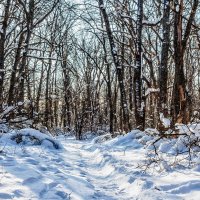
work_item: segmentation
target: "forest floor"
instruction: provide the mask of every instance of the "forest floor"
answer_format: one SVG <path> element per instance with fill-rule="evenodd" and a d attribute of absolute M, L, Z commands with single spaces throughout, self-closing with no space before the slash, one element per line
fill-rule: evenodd
<path fill-rule="evenodd" d="M 0 145 L 2 149 L 0 153 L 0 199 L 33 200 L 57 200 L 61 199 L 82 200 L 153 200 L 167 200 L 180 199 L 195 200 L 199 199 L 200 193 L 200 166 L 197 165 L 195 168 L 168 170 L 163 173 L 148 171 L 144 172 L 139 166 L 141 161 L 146 159 L 147 150 L 143 145 L 132 138 L 132 134 L 105 141 L 101 141 L 102 138 L 90 139 L 91 140 L 78 141 L 71 137 L 59 136 L 57 139 L 63 148 L 58 150 L 44 146 L 36 146 L 16 145 L 7 142 L 3 144 L 7 140 L 1 140 Z"/>

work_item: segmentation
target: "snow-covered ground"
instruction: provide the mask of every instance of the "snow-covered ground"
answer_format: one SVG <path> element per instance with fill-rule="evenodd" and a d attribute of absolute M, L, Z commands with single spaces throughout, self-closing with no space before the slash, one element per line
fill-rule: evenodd
<path fill-rule="evenodd" d="M 146 155 L 151 148 L 143 148 L 151 138 L 150 136 L 144 136 L 140 133 L 136 131 L 120 137 L 106 141 L 104 139 L 110 136 L 103 136 L 90 140 L 78 141 L 71 137 L 60 136 L 56 140 L 52 140 L 58 145 L 59 149 L 55 149 L 51 142 L 50 136 L 42 136 L 37 132 L 27 129 L 21 132 L 25 140 L 28 135 L 29 130 L 33 136 L 38 137 L 43 141 L 40 145 L 34 145 L 27 143 L 21 143 L 17 145 L 8 139 L 12 135 L 16 136 L 17 133 L 4 136 L 0 139 L 0 199 L 33 200 L 57 200 L 61 199 L 82 200 L 90 200 L 94 199 L 103 200 L 167 200 L 179 199 L 196 200 L 200 199 L 200 168 L 198 165 L 190 169 L 177 168 L 152 172 L 150 169 L 144 172 L 141 166 L 142 161 L 146 160 Z M 167 142 L 159 145 L 161 149 L 170 148 L 170 144 Z M 141 136 L 137 138 L 134 135 Z"/>

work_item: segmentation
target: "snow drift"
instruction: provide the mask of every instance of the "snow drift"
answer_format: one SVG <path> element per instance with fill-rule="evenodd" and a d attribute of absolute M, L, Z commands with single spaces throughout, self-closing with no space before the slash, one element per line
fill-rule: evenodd
<path fill-rule="evenodd" d="M 40 132 L 40 131 L 33 129 L 29 128 L 25 128 L 17 131 L 13 131 L 4 135 L 0 138 L 0 142 L 10 143 L 14 142 L 16 144 L 27 145 L 25 146 L 31 145 L 29 146 L 37 145 L 41 145 L 49 148 L 62 149 L 62 146 L 59 141 L 58 141 L 51 136 Z"/>

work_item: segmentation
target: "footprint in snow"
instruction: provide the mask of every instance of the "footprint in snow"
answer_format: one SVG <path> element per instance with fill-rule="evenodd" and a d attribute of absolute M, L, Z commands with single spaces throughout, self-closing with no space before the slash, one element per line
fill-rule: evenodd
<path fill-rule="evenodd" d="M 60 197 L 59 199 L 62 198 L 60 199 L 67 200 L 68 198 L 68 194 L 63 191 L 57 190 L 51 191 L 54 189 L 60 184 L 56 182 L 52 182 L 48 184 L 45 184 L 44 188 L 43 188 L 39 194 L 40 198 L 43 199 L 44 199 L 44 198 L 47 193 L 47 196 L 49 192 L 53 192 L 56 196 Z M 55 198 L 57 199 L 59 198 Z"/>
<path fill-rule="evenodd" d="M 87 166 L 83 163 L 78 163 L 77 165 L 80 167 L 84 167 Z"/>
<path fill-rule="evenodd" d="M 52 182 L 48 184 L 49 189 L 56 187 L 59 183 L 55 182 Z"/>
<path fill-rule="evenodd" d="M 3 166 L 7 166 L 10 167 L 11 165 L 11 167 L 16 165 L 16 161 L 9 161 L 7 160 L 2 163 Z"/>
<path fill-rule="evenodd" d="M 131 185 L 136 179 L 137 178 L 131 177 L 130 177 L 128 181 Z"/>
<path fill-rule="evenodd" d="M 94 193 L 94 196 L 92 197 L 93 199 L 100 200 L 100 199 L 103 200 L 108 200 L 106 199 L 113 200 L 117 200 L 117 199 L 111 196 L 109 196 L 105 195 L 102 191 L 98 190 Z"/>
<path fill-rule="evenodd" d="M 23 196 L 23 194 L 21 190 L 15 190 L 14 192 L 13 190 L 14 197 L 18 197 L 18 198 Z"/>
<path fill-rule="evenodd" d="M 0 199 L 12 199 L 12 196 L 10 194 L 4 193 L 0 193 Z"/>
<path fill-rule="evenodd" d="M 32 165 L 38 165 L 39 163 L 39 162 L 35 160 L 30 158 L 31 159 L 26 159 L 26 163 L 27 162 Z"/>
<path fill-rule="evenodd" d="M 48 168 L 44 166 L 40 166 L 39 169 L 39 170 L 43 171 L 47 171 L 48 169 Z"/>
<path fill-rule="evenodd" d="M 80 172 L 80 176 L 82 177 L 86 177 L 87 174 L 84 172 Z"/>
<path fill-rule="evenodd" d="M 183 194 L 188 193 L 192 191 L 198 191 L 200 187 L 200 181 L 196 180 L 193 181 L 185 182 L 178 184 L 165 185 L 160 187 L 161 190 L 164 191 L 168 191 L 172 193 L 173 194 Z"/>
<path fill-rule="evenodd" d="M 29 154 L 25 153 L 24 153 L 19 156 L 26 158 L 31 157 Z"/>
<path fill-rule="evenodd" d="M 59 174 L 62 173 L 60 170 L 55 167 L 50 168 L 48 169 L 55 174 Z"/>
<path fill-rule="evenodd" d="M 45 184 L 41 191 L 40 191 L 39 195 L 42 199 L 43 197 L 46 193 L 47 193 L 49 189 L 48 185 Z"/>
<path fill-rule="evenodd" d="M 50 160 L 53 161 L 57 163 L 60 163 L 64 161 L 60 158 L 54 158 Z"/>
<path fill-rule="evenodd" d="M 22 183 L 23 185 L 27 185 L 37 183 L 35 182 L 39 181 L 40 177 L 34 178 L 36 177 L 32 177 L 25 179 Z"/>
<path fill-rule="evenodd" d="M 57 190 L 56 195 L 62 198 L 63 199 L 67 199 L 68 195 L 68 194 L 62 191 L 58 191 Z"/>

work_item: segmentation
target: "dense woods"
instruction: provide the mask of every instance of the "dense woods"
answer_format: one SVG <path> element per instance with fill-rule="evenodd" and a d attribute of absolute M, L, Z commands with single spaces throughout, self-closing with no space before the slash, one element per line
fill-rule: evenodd
<path fill-rule="evenodd" d="M 148 127 L 156 127 L 161 133 L 172 127 L 177 123 L 187 124 L 200 119 L 200 9 L 199 0 L 89 0 L 78 1 L 56 0 L 0 0 L 0 119 L 0 123 L 7 123 L 11 125 L 37 127 L 42 125 L 51 130 L 58 128 L 65 131 L 73 130 L 76 134 L 77 138 L 81 140 L 81 134 L 86 131 L 108 130 L 112 133 L 127 131 L 136 128 L 143 130 Z"/>

